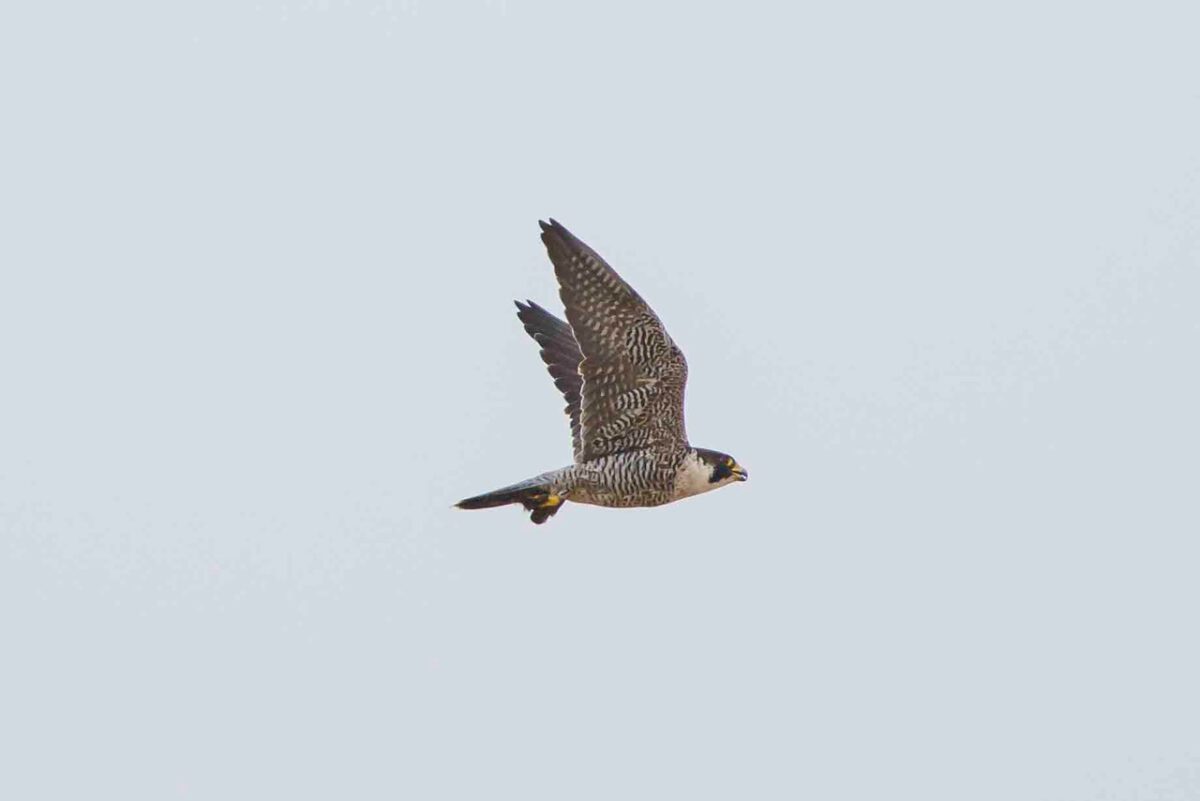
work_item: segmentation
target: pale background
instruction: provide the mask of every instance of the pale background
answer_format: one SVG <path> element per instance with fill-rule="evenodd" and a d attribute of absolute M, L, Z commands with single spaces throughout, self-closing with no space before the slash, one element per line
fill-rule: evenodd
<path fill-rule="evenodd" d="M 7 3 L 0 15 L 0 762 L 3 799 L 649 799 L 1180 800 L 1200 798 L 1200 514 L 1197 509 L 1200 385 L 1200 15 L 1194 3 L 695 3 L 277 2 Z M 553 214 L 606 256 L 656 308 L 691 361 L 688 420 L 694 443 L 734 453 L 752 481 L 662 509 L 620 512 L 571 505 L 541 528 L 514 509 L 461 513 L 451 503 L 569 461 L 563 405 L 513 313 L 513 297 L 560 308 L 535 221 Z"/>

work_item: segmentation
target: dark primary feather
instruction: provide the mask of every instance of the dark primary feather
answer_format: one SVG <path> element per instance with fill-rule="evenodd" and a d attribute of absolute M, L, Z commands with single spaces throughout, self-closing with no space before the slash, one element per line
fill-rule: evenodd
<path fill-rule="evenodd" d="M 581 452 L 580 428 L 582 377 L 579 372 L 579 365 L 583 357 L 569 325 L 535 303 L 515 301 L 519 318 L 527 332 L 541 347 L 540 354 L 549 372 L 567 404 L 565 411 L 570 418 L 573 452 L 577 460 Z"/>
<path fill-rule="evenodd" d="M 553 219 L 541 223 L 542 238 L 555 269 L 568 322 L 583 358 L 578 370 L 582 377 L 580 427 L 582 449 L 577 461 L 588 461 L 602 455 L 655 445 L 686 446 L 683 416 L 683 396 L 687 373 L 686 361 L 649 305 L 595 252 Z"/>

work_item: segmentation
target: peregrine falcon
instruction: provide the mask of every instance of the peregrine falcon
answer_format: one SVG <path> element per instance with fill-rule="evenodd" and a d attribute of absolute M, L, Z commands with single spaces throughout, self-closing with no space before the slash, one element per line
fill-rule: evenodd
<path fill-rule="evenodd" d="M 564 399 L 571 426 L 574 464 L 456 503 L 461 509 L 478 509 L 521 503 L 537 525 L 545 522 L 567 501 L 612 507 L 658 506 L 749 478 L 747 472 L 728 454 L 689 445 L 684 426 L 684 393 L 688 370 L 684 356 L 649 305 L 595 252 L 552 218 L 549 223 L 539 221 L 541 236 L 555 270 L 568 323 L 532 302 L 516 302 L 517 314 L 527 333 L 540 345 L 542 358 Z"/>

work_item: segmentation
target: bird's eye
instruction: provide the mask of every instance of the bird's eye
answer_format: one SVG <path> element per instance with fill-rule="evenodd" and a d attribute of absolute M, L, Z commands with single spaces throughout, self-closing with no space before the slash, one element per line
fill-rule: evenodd
<path fill-rule="evenodd" d="M 724 465 L 729 468 L 732 468 L 734 465 L 734 461 L 732 457 L 727 457 L 725 460 Z"/>

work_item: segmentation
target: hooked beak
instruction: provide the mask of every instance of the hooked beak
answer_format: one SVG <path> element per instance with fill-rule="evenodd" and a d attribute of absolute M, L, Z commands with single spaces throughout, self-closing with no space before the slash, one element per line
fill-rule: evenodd
<path fill-rule="evenodd" d="M 738 481 L 744 481 L 748 480 L 748 471 L 736 463 L 732 469 L 732 473 Z"/>

